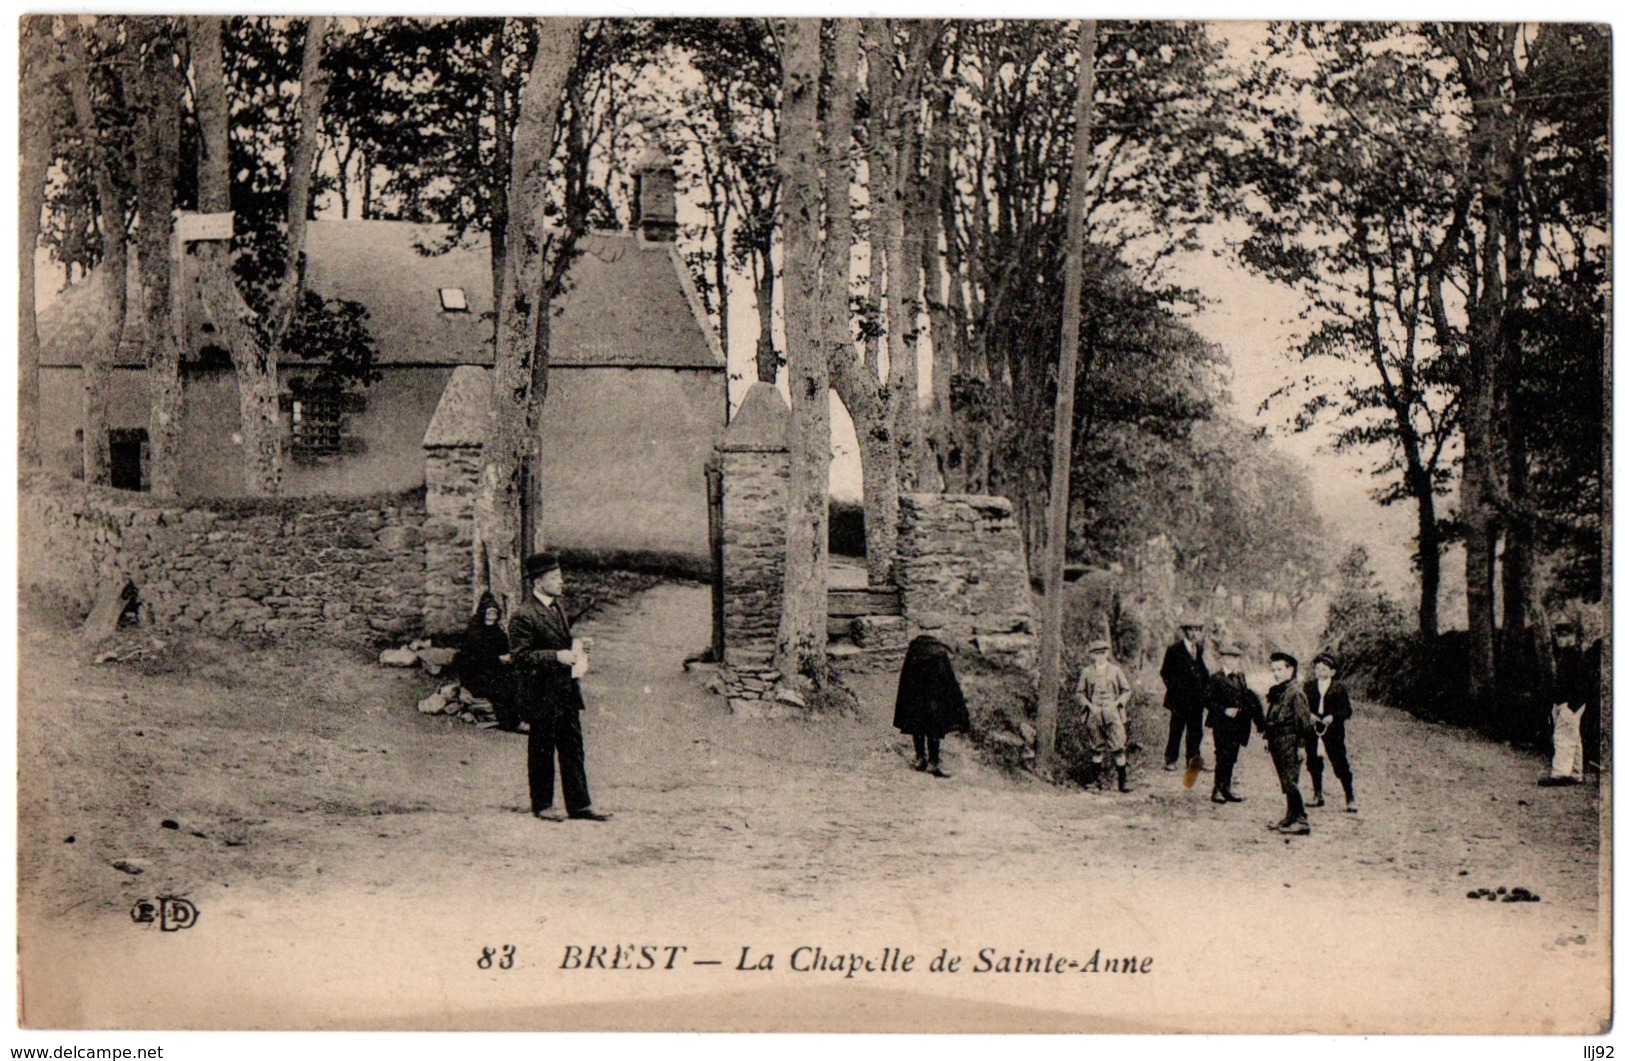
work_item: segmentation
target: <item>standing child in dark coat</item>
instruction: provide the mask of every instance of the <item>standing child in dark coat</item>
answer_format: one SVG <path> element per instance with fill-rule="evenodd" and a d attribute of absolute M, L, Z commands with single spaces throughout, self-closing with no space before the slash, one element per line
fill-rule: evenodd
<path fill-rule="evenodd" d="M 1323 806 L 1323 777 L 1325 760 L 1330 760 L 1333 772 L 1344 790 L 1347 813 L 1357 813 L 1352 776 L 1346 749 L 1345 723 L 1352 717 L 1352 704 L 1346 689 L 1337 676 L 1339 665 L 1335 655 L 1322 651 L 1313 660 L 1315 679 L 1304 686 L 1311 719 L 1311 731 L 1306 739 L 1307 764 L 1313 788 L 1311 807 Z M 1320 753 L 1324 746 L 1325 758 Z"/>
<path fill-rule="evenodd" d="M 944 779 L 949 776 L 940 767 L 940 741 L 947 733 L 969 731 L 970 721 L 965 700 L 952 667 L 950 650 L 947 645 L 933 636 L 921 634 L 910 643 L 900 674 L 893 727 L 913 737 L 915 756 L 913 768 Z"/>
<path fill-rule="evenodd" d="M 1301 746 L 1311 729 L 1307 700 L 1297 678 L 1298 666 L 1296 658 L 1287 653 L 1278 651 L 1270 655 L 1270 668 L 1276 683 L 1267 691 L 1264 732 L 1287 804 L 1287 813 L 1280 823 L 1272 824 L 1269 828 L 1293 835 L 1309 835 L 1310 827 L 1303 798 L 1298 786 L 1301 766 Z"/>
<path fill-rule="evenodd" d="M 1215 749 L 1215 773 L 1211 801 L 1217 803 L 1242 802 L 1245 798 L 1235 794 L 1232 787 L 1233 773 L 1241 748 L 1248 743 L 1252 728 L 1264 728 L 1264 715 L 1258 696 L 1247 685 L 1242 662 L 1243 652 L 1238 644 L 1228 643 L 1217 648 L 1218 665 L 1208 678 L 1208 727 L 1212 729 Z"/>

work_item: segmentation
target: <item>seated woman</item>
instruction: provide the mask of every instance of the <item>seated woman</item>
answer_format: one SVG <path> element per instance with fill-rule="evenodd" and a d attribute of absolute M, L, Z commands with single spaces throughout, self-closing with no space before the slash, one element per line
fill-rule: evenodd
<path fill-rule="evenodd" d="M 519 726 L 514 670 L 508 657 L 509 641 L 501 621 L 501 611 L 492 593 L 485 592 L 469 621 L 457 660 L 457 669 L 461 685 L 476 697 L 491 701 L 499 729 L 516 732 Z"/>

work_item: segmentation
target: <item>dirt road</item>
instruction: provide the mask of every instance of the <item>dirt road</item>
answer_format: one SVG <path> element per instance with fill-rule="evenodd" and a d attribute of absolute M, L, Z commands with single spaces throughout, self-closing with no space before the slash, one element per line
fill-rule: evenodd
<path fill-rule="evenodd" d="M 611 823 L 541 823 L 525 813 L 524 738 L 418 715 L 412 706 L 432 681 L 323 646 L 294 652 L 203 641 L 173 645 L 159 674 L 91 663 L 61 631 L 25 630 L 22 647 L 19 875 L 25 1018 L 31 1026 L 761 1028 L 1085 1030 L 1586 1032 L 1608 1020 L 1610 924 L 1599 912 L 1599 788 L 1538 789 L 1532 756 L 1373 705 L 1359 705 L 1349 736 L 1362 811 L 1316 811 L 1313 836 L 1286 841 L 1263 828 L 1282 811 L 1266 751 L 1254 742 L 1237 772 L 1247 803 L 1217 807 L 1178 774 L 1137 769 L 1129 796 L 1052 788 L 996 772 L 951 738 L 943 781 L 909 771 L 890 721 L 891 676 L 859 680 L 865 717 L 790 723 L 736 720 L 679 665 L 708 638 L 706 589 L 668 584 L 581 630 L 597 637 L 585 724 L 591 787 Z M 133 903 L 182 895 L 199 911 L 195 926 L 173 933 L 131 921 Z M 1464 893 L 1479 886 L 1529 887 L 1541 903 L 1470 902 Z"/>

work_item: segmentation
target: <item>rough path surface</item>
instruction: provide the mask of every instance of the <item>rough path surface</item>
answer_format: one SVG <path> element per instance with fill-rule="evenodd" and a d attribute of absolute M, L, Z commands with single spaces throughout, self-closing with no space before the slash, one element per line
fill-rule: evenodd
<path fill-rule="evenodd" d="M 793 723 L 737 720 L 680 668 L 709 638 L 707 589 L 666 584 L 581 629 L 597 638 L 585 725 L 591 788 L 612 822 L 545 824 L 525 814 L 524 739 L 414 712 L 432 681 L 320 646 L 296 652 L 205 641 L 177 644 L 158 666 L 95 666 L 69 636 L 24 628 L 20 714 L 19 893 L 25 1023 L 33 1026 L 282 1027 L 956 1028 L 1133 1030 L 1591 1032 L 1609 1019 L 1609 910 L 1599 911 L 1599 785 L 1542 790 L 1533 756 L 1361 703 L 1349 735 L 1362 812 L 1316 811 L 1313 836 L 1286 841 L 1264 829 L 1282 810 L 1267 753 L 1258 741 L 1244 750 L 1237 781 L 1248 802 L 1215 807 L 1202 777 L 1136 769 L 1129 796 L 1053 788 L 998 773 L 951 737 L 944 781 L 907 770 L 903 739 L 889 728 L 893 675 L 859 680 L 864 716 Z M 980 957 L 1089 959 L 1153 958 L 1150 973 L 973 973 Z M 186 896 L 200 911 L 194 928 L 170 933 L 130 920 L 133 902 L 162 895 Z M 911 972 L 794 970 L 815 961 L 809 948 L 880 959 L 886 947 L 917 956 Z M 572 948 L 621 945 L 633 968 L 567 970 Z M 1529 887 L 1541 903 L 1469 902 L 1464 893 L 1483 886 Z M 930 974 L 924 966 L 943 949 L 964 959 L 959 973 Z M 513 969 L 479 968 L 482 953 L 515 947 Z M 773 972 L 740 970 L 772 953 Z"/>

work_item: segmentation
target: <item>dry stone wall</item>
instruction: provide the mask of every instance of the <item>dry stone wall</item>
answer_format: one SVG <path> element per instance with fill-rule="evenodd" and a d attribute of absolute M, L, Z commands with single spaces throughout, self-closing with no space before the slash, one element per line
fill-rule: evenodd
<path fill-rule="evenodd" d="M 1036 624 L 1023 543 L 1009 500 L 986 495 L 914 494 L 900 497 L 899 536 L 895 576 L 911 635 L 927 631 L 963 649 L 972 649 L 992 663 L 1030 670 L 1036 663 Z"/>
<path fill-rule="evenodd" d="M 356 644 L 392 641 L 421 631 L 424 609 L 423 495 L 363 499 L 304 498 L 251 501 L 168 503 L 130 492 L 91 487 L 44 472 L 25 475 L 19 489 L 20 574 L 23 590 L 48 594 L 87 612 L 100 586 L 122 574 L 136 584 L 143 613 L 160 629 L 193 629 L 217 635 L 310 635 Z"/>

